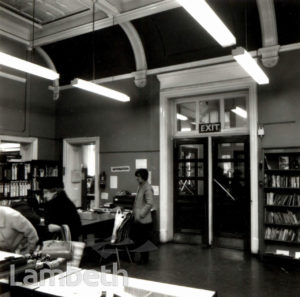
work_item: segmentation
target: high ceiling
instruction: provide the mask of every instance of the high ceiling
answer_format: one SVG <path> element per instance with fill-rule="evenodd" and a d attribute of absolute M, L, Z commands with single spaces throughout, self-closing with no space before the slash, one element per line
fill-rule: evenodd
<path fill-rule="evenodd" d="M 0 35 L 4 35 L 17 40 L 27 45 L 33 44 L 34 48 L 41 46 L 49 55 L 61 76 L 60 85 L 69 84 L 74 77 L 80 77 L 88 79 L 104 77 L 167 66 L 177 64 L 229 55 L 232 48 L 222 48 L 175 0 L 96 0 L 94 9 L 92 0 L 0 0 Z M 236 37 L 238 46 L 242 46 L 249 50 L 257 50 L 261 48 L 300 42 L 300 0 L 208 0 L 207 1 Z"/>

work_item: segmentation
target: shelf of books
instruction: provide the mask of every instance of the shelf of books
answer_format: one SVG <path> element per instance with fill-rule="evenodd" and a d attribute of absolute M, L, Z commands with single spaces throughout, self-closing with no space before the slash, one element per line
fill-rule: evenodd
<path fill-rule="evenodd" d="M 300 149 L 293 148 L 289 149 L 264 149 L 264 200 L 263 207 L 264 211 L 262 232 L 264 244 L 263 252 L 266 257 L 271 255 L 275 257 L 291 259 L 300 261 Z"/>
<path fill-rule="evenodd" d="M 40 186 L 42 180 L 44 181 L 48 179 L 59 178 L 61 176 L 59 168 L 58 162 L 54 161 L 49 161 L 33 160 L 35 161 L 21 162 L 10 162 L 0 163 L 0 205 L 10 206 L 13 201 L 23 199 L 30 197 L 34 197 L 38 203 L 42 203 L 43 197 L 42 189 Z"/>

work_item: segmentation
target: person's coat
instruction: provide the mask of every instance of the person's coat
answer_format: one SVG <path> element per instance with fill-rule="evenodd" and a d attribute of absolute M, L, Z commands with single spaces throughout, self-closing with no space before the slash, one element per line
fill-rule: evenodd
<path fill-rule="evenodd" d="M 25 254 L 34 251 L 35 248 L 38 241 L 38 236 L 36 231 L 32 224 L 19 212 L 9 207 L 0 206 L 0 250 L 3 250 L 11 252 L 15 252 Z"/>
<path fill-rule="evenodd" d="M 81 233 L 81 222 L 80 217 L 74 204 L 66 195 L 65 191 L 61 190 L 57 194 L 53 199 L 45 203 L 45 220 L 46 224 L 67 225 L 69 226 L 71 233 L 72 240 L 77 241 Z"/>
<path fill-rule="evenodd" d="M 145 183 L 139 186 L 138 189 L 133 208 L 133 212 L 134 218 L 135 221 L 144 224 L 152 223 L 151 210 L 153 206 L 153 190 L 151 185 L 147 182 L 145 182 Z"/>

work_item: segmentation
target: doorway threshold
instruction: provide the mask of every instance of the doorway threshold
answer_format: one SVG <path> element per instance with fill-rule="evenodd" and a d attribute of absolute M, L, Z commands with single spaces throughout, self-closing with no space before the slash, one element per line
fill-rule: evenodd
<path fill-rule="evenodd" d="M 175 233 L 174 235 L 173 242 L 177 243 L 190 244 L 202 245 L 202 235 L 196 234 L 179 233 Z"/>

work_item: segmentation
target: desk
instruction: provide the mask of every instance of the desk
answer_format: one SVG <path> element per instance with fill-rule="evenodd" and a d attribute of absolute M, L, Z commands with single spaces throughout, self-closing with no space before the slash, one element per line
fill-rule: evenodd
<path fill-rule="evenodd" d="M 115 216 L 115 214 L 113 213 L 102 213 L 98 214 L 99 213 L 95 214 L 95 219 L 89 220 L 85 219 L 81 219 L 81 223 L 83 228 L 87 226 L 89 226 L 100 223 L 112 220 L 114 220 Z"/>
<path fill-rule="evenodd" d="M 103 290 L 107 293 L 106 297 L 120 296 L 121 297 L 168 297 L 217 297 L 216 292 L 208 290 L 186 287 L 162 283 L 127 277 L 126 279 L 122 276 L 103 273 L 97 271 L 81 269 L 69 267 L 66 272 L 54 276 L 42 282 L 27 286 L 22 284 L 19 288 L 19 290 L 23 290 L 24 294 L 28 296 L 28 293 L 31 292 L 32 296 L 51 296 L 70 297 L 77 296 L 100 297 Z M 16 296 L 12 294 L 12 297 Z"/>
<path fill-rule="evenodd" d="M 93 242 L 95 238 L 102 238 L 100 239 L 111 237 L 113 228 L 115 215 L 114 213 L 101 213 L 99 214 L 95 214 L 95 219 L 91 220 L 81 219 L 82 227 L 82 233 L 83 239 L 87 244 L 87 246 L 92 245 L 95 243 Z M 89 244 L 87 241 L 89 235 L 93 237 L 92 242 Z"/>

